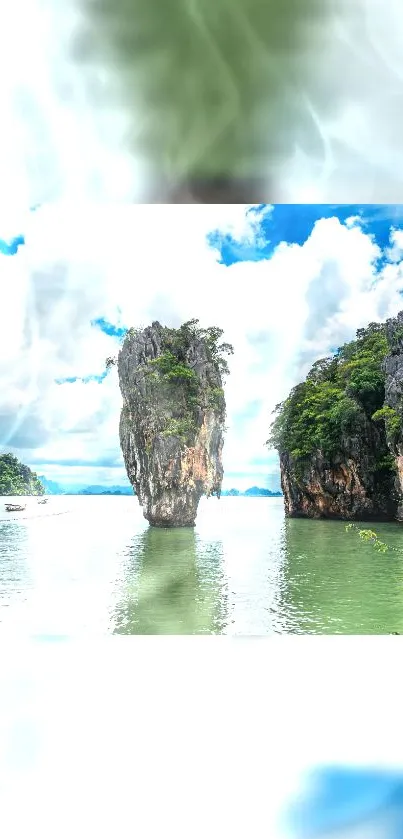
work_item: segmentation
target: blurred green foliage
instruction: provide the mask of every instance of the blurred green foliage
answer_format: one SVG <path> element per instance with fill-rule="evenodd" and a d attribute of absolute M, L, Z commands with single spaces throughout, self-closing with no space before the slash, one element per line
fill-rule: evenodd
<path fill-rule="evenodd" d="M 297 122 L 309 140 L 310 150 L 321 139 L 305 95 L 309 79 L 318 80 L 314 46 L 325 39 L 323 23 L 332 7 L 330 0 L 173 0 L 82 0 L 82 30 L 74 45 L 75 58 L 84 64 L 102 69 L 103 78 L 110 81 L 116 100 L 123 104 L 129 117 L 128 145 L 139 157 L 143 156 L 159 176 L 175 181 L 226 176 L 231 178 L 260 177 L 266 172 L 268 162 L 276 162 L 293 153 L 298 141 L 295 129 Z"/>

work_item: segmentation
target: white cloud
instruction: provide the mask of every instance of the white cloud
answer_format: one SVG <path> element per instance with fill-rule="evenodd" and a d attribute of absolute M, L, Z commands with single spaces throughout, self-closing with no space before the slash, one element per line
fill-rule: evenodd
<path fill-rule="evenodd" d="M 3 315 L 0 337 L 0 404 L 1 444 L 7 449 L 13 431 L 15 451 L 22 460 L 39 464 L 37 470 L 64 482 L 99 482 L 97 468 L 111 484 L 124 474 L 117 435 L 121 398 L 115 369 L 102 382 L 56 384 L 56 379 L 102 373 L 106 356 L 115 354 L 118 342 L 90 325 L 93 319 L 103 317 L 115 324 L 146 325 L 156 318 L 173 327 L 194 316 L 205 326 L 216 324 L 225 328 L 225 338 L 236 346 L 226 387 L 229 427 L 224 452 L 225 471 L 244 475 L 249 484 L 272 482 L 275 462 L 264 446 L 273 408 L 306 372 L 312 361 L 354 336 L 356 329 L 394 314 L 402 307 L 403 263 L 396 258 L 377 274 L 375 265 L 380 253 L 374 241 L 359 225 L 344 226 L 335 218 L 319 219 L 303 246 L 281 243 L 269 260 L 237 263 L 228 268 L 217 262 L 217 254 L 207 244 L 206 235 L 217 227 L 250 242 L 253 235 L 253 214 L 247 214 L 245 205 L 211 206 L 123 205 L 46 206 L 31 214 L 25 233 L 26 245 L 14 257 L 0 257 L 0 304 Z M 238 485 L 230 476 L 225 485 Z"/>
<path fill-rule="evenodd" d="M 392 262 L 397 263 L 402 259 L 403 253 L 403 230 L 392 229 L 390 236 L 391 247 L 387 251 L 387 255 L 388 259 Z"/>
<path fill-rule="evenodd" d="M 358 215 L 355 215 L 350 217 L 345 220 L 345 225 L 349 228 L 356 226 L 361 226 L 362 222 L 362 218 Z"/>

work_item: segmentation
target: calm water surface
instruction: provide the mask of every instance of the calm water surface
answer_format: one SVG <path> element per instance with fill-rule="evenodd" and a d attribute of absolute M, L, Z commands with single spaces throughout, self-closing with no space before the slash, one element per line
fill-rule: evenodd
<path fill-rule="evenodd" d="M 35 499 L 29 499 L 24 514 L 3 513 L 5 499 L 0 499 L 0 629 L 43 636 L 54 635 L 74 636 L 103 633 L 134 634 L 179 634 L 212 633 L 246 635 L 269 635 L 275 633 L 403 633 L 403 529 L 396 523 L 376 527 L 382 539 L 402 549 L 402 555 L 392 552 L 381 554 L 345 531 L 345 523 L 296 520 L 285 520 L 282 499 L 244 498 L 201 499 L 196 529 L 150 529 L 135 498 L 107 496 L 93 497 L 52 497 L 48 505 L 39 508 Z"/>

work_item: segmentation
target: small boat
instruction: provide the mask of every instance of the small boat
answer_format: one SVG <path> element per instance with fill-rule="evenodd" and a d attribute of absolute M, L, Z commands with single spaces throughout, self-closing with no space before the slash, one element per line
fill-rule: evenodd
<path fill-rule="evenodd" d="M 38 504 L 45 504 L 49 501 L 48 500 L 47 498 L 43 498 L 38 500 Z"/>
<path fill-rule="evenodd" d="M 21 505 L 9 503 L 5 505 L 5 508 L 7 512 L 12 512 L 23 511 L 26 509 L 26 505 Z"/>

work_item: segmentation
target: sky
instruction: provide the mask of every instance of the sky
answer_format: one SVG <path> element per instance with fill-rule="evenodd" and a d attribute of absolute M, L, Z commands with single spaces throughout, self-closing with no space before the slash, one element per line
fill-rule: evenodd
<path fill-rule="evenodd" d="M 236 352 L 229 358 L 230 374 L 226 380 L 227 431 L 224 449 L 224 488 L 245 489 L 253 485 L 279 490 L 278 455 L 265 447 L 274 408 L 306 374 L 312 363 L 354 337 L 355 331 L 373 321 L 382 321 L 403 309 L 403 210 L 400 206 L 248 205 L 77 205 L 61 204 L 35 207 L 24 213 L 0 217 L 0 310 L 3 314 L 0 335 L 0 449 L 11 452 L 41 475 L 67 486 L 114 485 L 127 481 L 117 437 L 121 399 L 116 369 L 105 370 L 105 358 L 117 354 L 126 328 L 146 326 L 156 319 L 172 328 L 195 316 L 203 327 L 218 325 L 224 329 L 224 340 L 232 343 Z"/>
<path fill-rule="evenodd" d="M 148 166 L 137 145 L 142 125 L 152 114 L 134 102 L 133 89 L 141 93 L 142 66 L 124 67 L 93 15 L 94 4 L 79 0 L 56 4 L 50 0 L 16 0 L 4 11 L 0 36 L 0 88 L 3 122 L 0 138 L 0 294 L 5 295 L 3 310 L 9 313 L 1 338 L 0 443 L 53 479 L 72 485 L 121 481 L 124 475 L 116 440 L 120 397 L 114 372 L 106 375 L 102 361 L 119 347 L 119 334 L 109 334 L 134 323 L 146 325 L 154 316 L 174 325 L 197 314 L 203 325 L 219 322 L 236 348 L 227 385 L 228 431 L 225 449 L 226 487 L 279 486 L 277 458 L 264 450 L 272 408 L 306 370 L 309 363 L 354 334 L 355 328 L 399 309 L 400 268 L 397 261 L 387 265 L 391 227 L 399 228 L 399 208 L 393 205 L 403 196 L 403 56 L 402 52 L 403 12 L 400 0 L 328 4 L 328 11 L 317 23 L 316 36 L 305 53 L 283 50 L 282 64 L 267 60 L 267 92 L 274 72 L 279 86 L 273 99 L 261 99 L 261 114 L 270 109 L 270 135 L 259 172 L 271 185 L 269 200 L 280 193 L 283 202 L 309 202 L 300 210 L 279 203 L 274 210 L 261 206 L 246 214 L 243 206 L 170 207 L 130 206 L 130 202 L 141 200 Z M 373 210 L 334 202 L 384 202 Z M 110 13 L 119 15 L 128 5 L 104 2 Z M 284 154 L 271 159 L 272 136 Z M 165 61 L 175 61 L 167 34 Z M 159 58 L 150 47 L 143 68 Z M 362 227 L 345 220 L 363 214 Z M 393 260 L 401 253 L 396 233 Z M 125 20 L 115 20 L 117 28 L 125 30 Z M 146 7 L 133 2 L 132 10 Z"/>

